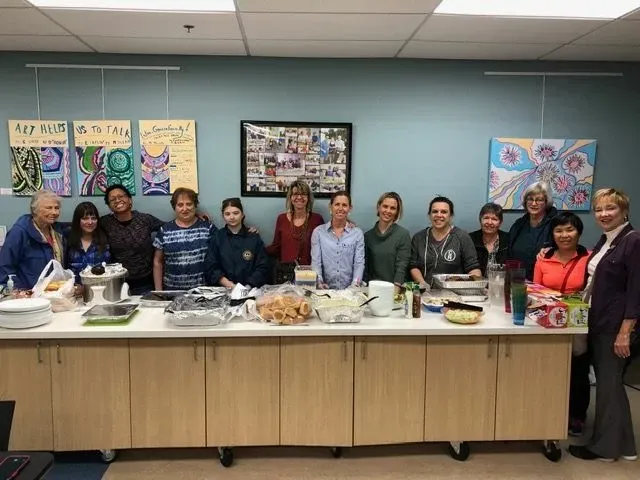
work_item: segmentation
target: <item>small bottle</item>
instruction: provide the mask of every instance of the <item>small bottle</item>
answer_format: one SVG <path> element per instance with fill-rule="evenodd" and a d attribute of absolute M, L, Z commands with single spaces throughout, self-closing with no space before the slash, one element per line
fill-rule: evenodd
<path fill-rule="evenodd" d="M 405 291 L 404 314 L 405 318 L 412 318 L 413 316 L 413 293 L 411 288 L 406 286 Z"/>
<path fill-rule="evenodd" d="M 421 302 L 421 296 L 419 286 L 415 285 L 413 289 L 413 303 L 412 301 L 413 306 L 412 311 L 413 318 L 420 318 L 421 316 L 421 309 L 422 311 Z"/>
<path fill-rule="evenodd" d="M 13 276 L 14 278 L 15 274 L 9 274 L 8 276 L 8 280 L 6 286 L 7 293 L 10 294 L 13 292 L 14 288 L 14 283 Z"/>

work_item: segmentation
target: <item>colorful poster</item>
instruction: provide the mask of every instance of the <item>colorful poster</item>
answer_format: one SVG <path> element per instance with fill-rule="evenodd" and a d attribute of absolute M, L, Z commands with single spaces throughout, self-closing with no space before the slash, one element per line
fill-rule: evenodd
<path fill-rule="evenodd" d="M 504 209 L 522 210 L 523 192 L 531 184 L 542 181 L 548 184 L 552 191 L 554 207 L 564 210 L 590 210 L 591 201 L 597 141 L 592 139 L 534 139 L 512 138 L 492 138 L 490 148 L 489 189 L 488 200 L 501 205 Z"/>
<path fill-rule="evenodd" d="M 31 195 L 41 189 L 48 189 L 62 196 L 71 196 L 71 186 L 68 131 L 67 121 L 47 120 L 8 120 L 11 170 L 12 174 L 12 187 L 15 195 L 24 196 Z"/>
<path fill-rule="evenodd" d="M 166 195 L 170 194 L 180 187 L 186 187 L 198 192 L 198 182 L 195 120 L 140 120 L 139 125 L 141 152 L 142 176 L 142 195 Z"/>
<path fill-rule="evenodd" d="M 132 194 L 136 194 L 133 158 L 133 150 L 131 138 L 131 122 L 118 120 L 88 120 L 88 121 L 73 121 L 75 143 L 79 192 L 80 196 L 98 196 L 103 195 L 107 187 L 114 184 L 123 184 Z"/>

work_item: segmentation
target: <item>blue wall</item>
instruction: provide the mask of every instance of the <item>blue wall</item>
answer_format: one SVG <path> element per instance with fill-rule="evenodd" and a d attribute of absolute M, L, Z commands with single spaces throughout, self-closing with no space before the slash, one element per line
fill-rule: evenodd
<path fill-rule="evenodd" d="M 484 70 L 558 71 L 623 71 L 624 78 L 550 77 L 546 82 L 544 137 L 599 139 L 595 186 L 618 186 L 634 196 L 640 171 L 637 145 L 640 123 L 640 64 L 555 64 L 402 60 L 275 59 L 255 58 L 122 56 L 7 53 L 0 55 L 0 129 L 6 130 L 7 119 L 37 118 L 34 71 L 23 66 L 27 63 L 178 65 L 183 70 L 170 73 L 170 117 L 196 119 L 201 202 L 220 225 L 219 204 L 223 198 L 240 194 L 239 123 L 241 119 L 344 122 L 354 122 L 352 186 L 355 207 L 352 218 L 365 229 L 375 222 L 375 203 L 381 191 L 397 190 L 407 203 L 402 224 L 414 232 L 425 226 L 426 204 L 434 194 L 450 195 L 456 205 L 456 224 L 468 230 L 477 228 L 477 211 L 486 199 L 489 143 L 492 136 L 538 137 L 540 133 L 542 80 L 538 77 L 485 77 Z M 132 119 L 135 152 L 138 156 L 137 119 L 165 118 L 165 73 L 150 71 L 105 71 L 106 119 Z M 100 71 L 87 70 L 39 70 L 42 118 L 73 120 L 102 118 Z M 282 199 L 245 198 L 248 222 L 259 227 L 266 242 L 270 241 L 276 216 L 283 206 Z M 0 197 L 0 224 L 10 226 L 17 216 L 28 211 L 29 198 Z M 173 217 L 167 198 L 135 196 L 135 208 L 168 220 Z M 0 133 L 0 187 L 11 187 L 7 133 Z M 585 245 L 592 245 L 599 233 L 592 219 L 585 213 Z M 78 197 L 63 200 L 63 218 L 69 220 Z M 327 217 L 326 200 L 319 200 L 317 209 Z M 518 215 L 509 213 L 504 224 L 506 229 Z M 101 211 L 107 211 L 101 197 L 94 198 Z M 139 167 L 135 175 L 140 192 Z"/>

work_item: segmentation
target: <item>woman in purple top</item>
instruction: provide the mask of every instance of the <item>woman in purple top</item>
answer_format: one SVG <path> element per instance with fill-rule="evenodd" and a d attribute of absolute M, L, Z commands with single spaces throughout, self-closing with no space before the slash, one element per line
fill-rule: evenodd
<path fill-rule="evenodd" d="M 593 436 L 585 446 L 571 445 L 568 450 L 573 456 L 587 460 L 614 461 L 621 457 L 626 460 L 632 461 L 637 459 L 637 455 L 629 402 L 623 381 L 624 372 L 632 357 L 632 351 L 639 346 L 638 323 L 640 316 L 640 232 L 635 231 L 628 221 L 629 197 L 620 190 L 609 188 L 597 190 L 593 199 L 593 207 L 596 220 L 603 231 L 603 235 L 593 250 L 587 268 L 587 282 L 584 299 L 590 303 L 589 322 L 589 341 L 596 378 L 596 409 Z"/>

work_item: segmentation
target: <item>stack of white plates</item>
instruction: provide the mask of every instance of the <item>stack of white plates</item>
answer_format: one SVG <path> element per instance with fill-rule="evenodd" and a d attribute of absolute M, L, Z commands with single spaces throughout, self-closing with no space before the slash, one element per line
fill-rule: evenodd
<path fill-rule="evenodd" d="M 26 299 L 13 299 L 0 302 L 0 327 L 14 329 L 30 328 L 43 325 L 49 323 L 53 317 L 50 301 L 44 298 L 28 298 Z"/>

